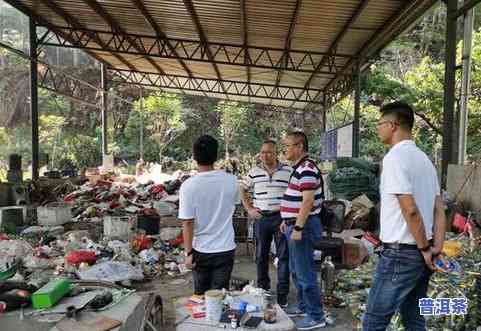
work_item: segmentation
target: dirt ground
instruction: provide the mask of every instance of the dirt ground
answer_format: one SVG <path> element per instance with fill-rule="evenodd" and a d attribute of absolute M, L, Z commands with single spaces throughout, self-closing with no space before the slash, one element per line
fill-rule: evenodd
<path fill-rule="evenodd" d="M 162 330 L 171 331 L 175 331 L 175 324 L 174 299 L 192 295 L 193 288 L 192 279 L 192 275 L 188 274 L 187 276 L 183 277 L 183 281 L 172 278 L 154 281 L 143 286 L 142 291 L 154 291 L 162 296 L 164 303 L 164 310 L 165 324 Z M 232 276 L 252 280 L 256 280 L 256 267 L 252 256 L 247 254 L 245 246 L 239 245 L 236 251 L 236 259 Z M 352 330 L 352 315 L 348 308 L 342 309 L 331 309 L 332 313 L 336 316 L 336 322 L 334 326 L 325 328 L 322 330 L 337 331 L 347 331 Z M 272 288 L 276 287 L 276 270 L 272 265 L 270 272 L 272 283 Z M 295 292 L 293 284 L 291 284 L 291 290 L 289 296 L 289 303 L 295 303 Z"/>

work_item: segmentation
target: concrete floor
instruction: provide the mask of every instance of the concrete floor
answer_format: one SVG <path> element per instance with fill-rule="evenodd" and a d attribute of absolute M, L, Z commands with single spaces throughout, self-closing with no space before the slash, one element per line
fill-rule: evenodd
<path fill-rule="evenodd" d="M 152 282 L 144 285 L 142 290 L 150 291 L 154 291 L 161 295 L 164 301 L 164 306 L 165 326 L 161 330 L 171 331 L 175 331 L 175 316 L 173 303 L 175 298 L 184 297 L 192 295 L 193 290 L 192 275 L 189 274 L 181 279 L 185 280 L 179 284 L 177 279 L 165 279 Z M 256 267 L 252 257 L 245 254 L 245 247 L 238 247 L 236 254 L 237 254 L 232 276 L 252 280 L 256 280 Z M 349 307 L 341 309 L 334 309 L 330 310 L 336 317 L 336 322 L 334 326 L 325 328 L 322 330 L 339 331 L 346 331 L 353 330 L 352 324 L 353 320 Z M 270 272 L 272 283 L 272 288 L 276 287 L 276 270 L 271 266 Z M 295 303 L 295 292 L 293 284 L 291 284 L 291 290 L 289 296 L 289 303 Z"/>

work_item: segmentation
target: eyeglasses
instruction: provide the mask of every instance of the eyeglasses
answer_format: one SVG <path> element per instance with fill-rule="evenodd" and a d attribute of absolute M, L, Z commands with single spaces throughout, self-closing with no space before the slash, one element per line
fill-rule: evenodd
<path fill-rule="evenodd" d="M 376 123 L 376 126 L 379 127 L 387 123 L 389 123 L 393 125 L 399 125 L 399 123 L 394 121 L 388 120 L 384 121 L 383 121 Z"/>

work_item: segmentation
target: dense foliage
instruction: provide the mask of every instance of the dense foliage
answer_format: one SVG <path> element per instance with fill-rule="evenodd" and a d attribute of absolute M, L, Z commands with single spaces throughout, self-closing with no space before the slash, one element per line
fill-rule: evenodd
<path fill-rule="evenodd" d="M 310 135 L 312 154 L 318 154 L 321 129 L 321 114 L 269 106 L 219 100 L 195 96 L 165 94 L 155 91 L 144 91 L 144 102 L 141 108 L 139 88 L 116 84 L 110 86 L 109 93 L 120 96 L 129 102 L 124 102 L 118 98 L 108 98 L 109 147 L 116 157 L 132 164 L 140 157 L 140 131 L 143 127 L 145 161 L 157 161 L 166 157 L 179 161 L 190 161 L 192 141 L 200 135 L 207 133 L 216 136 L 221 143 L 221 155 L 228 157 L 242 157 L 256 154 L 262 141 L 267 138 L 280 138 L 286 131 L 296 128 L 305 130 Z M 416 141 L 435 161 L 439 161 L 442 132 L 443 86 L 444 76 L 444 38 L 445 6 L 439 5 L 428 13 L 421 21 L 387 48 L 362 77 L 361 152 L 363 157 L 378 160 L 386 150 L 378 140 L 375 125 L 380 104 L 394 100 L 404 100 L 415 106 L 417 118 Z M 100 115 L 98 109 L 74 101 L 40 88 L 39 96 L 41 152 L 49 155 L 50 166 L 58 167 L 71 162 L 80 168 L 99 165 L 101 146 Z M 0 47 L 0 168 L 4 169 L 8 154 L 14 152 L 21 153 L 27 166 L 30 162 L 29 95 L 29 62 Z M 481 147 L 481 38 L 480 23 L 476 21 L 472 57 L 472 93 L 469 105 L 468 152 L 473 157 L 479 154 Z M 80 51 L 46 48 L 41 53 L 42 60 L 57 66 L 93 85 L 99 86 L 99 66 Z M 28 23 L 17 11 L 3 6 L 0 22 L 0 40 L 26 52 Z M 327 113 L 328 127 L 334 128 L 352 120 L 353 98 L 348 96 Z M 80 99 L 95 100 L 97 91 L 86 86 L 77 92 Z M 458 64 L 461 60 L 462 41 L 458 46 Z M 458 98 L 461 77 L 457 77 Z"/>

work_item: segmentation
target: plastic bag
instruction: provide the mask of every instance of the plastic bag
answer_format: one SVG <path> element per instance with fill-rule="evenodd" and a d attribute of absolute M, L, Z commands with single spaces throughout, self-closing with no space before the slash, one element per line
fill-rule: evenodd
<path fill-rule="evenodd" d="M 176 211 L 176 206 L 171 203 L 164 201 L 155 201 L 153 204 L 153 206 L 156 210 L 159 216 L 163 216 L 174 215 Z"/>
<path fill-rule="evenodd" d="M 152 248 L 143 250 L 139 253 L 139 257 L 147 263 L 154 264 L 159 261 L 159 252 L 158 252 Z"/>
<path fill-rule="evenodd" d="M 25 256 L 33 251 L 33 247 L 25 241 L 21 240 L 2 240 L 0 243 L 0 257 L 16 257 L 20 258 Z"/>
<path fill-rule="evenodd" d="M 142 271 L 139 270 L 127 263 L 118 262 L 114 262 L 108 261 L 93 266 L 89 269 L 84 271 L 79 272 L 78 275 L 82 280 L 100 280 L 114 282 L 118 282 L 126 280 L 142 280 L 144 277 Z"/>
<path fill-rule="evenodd" d="M 182 231 L 181 228 L 169 227 L 161 229 L 160 234 L 160 239 L 163 241 L 167 241 L 176 239 L 177 237 L 181 232 Z"/>
<path fill-rule="evenodd" d="M 24 258 L 24 266 L 28 269 L 48 269 L 53 268 L 55 267 L 51 260 L 46 258 L 43 258 L 31 255 L 28 255 L 28 256 Z"/>

